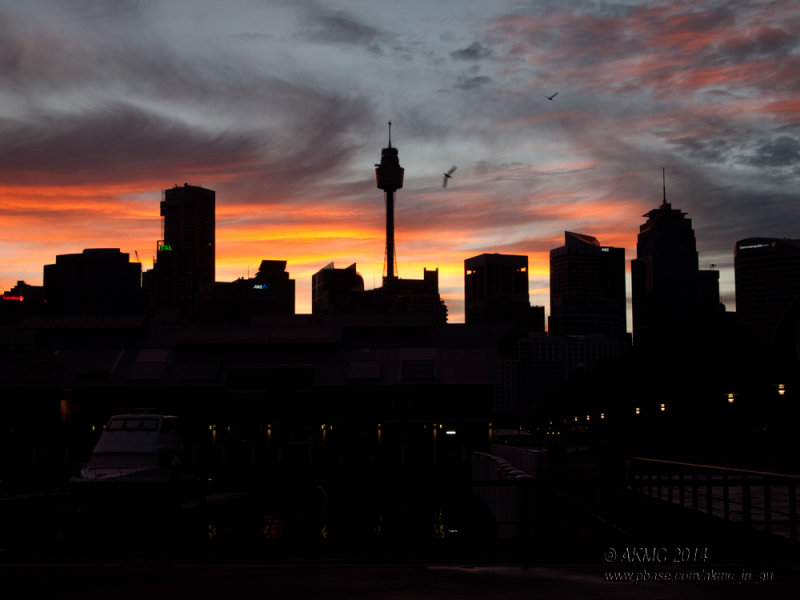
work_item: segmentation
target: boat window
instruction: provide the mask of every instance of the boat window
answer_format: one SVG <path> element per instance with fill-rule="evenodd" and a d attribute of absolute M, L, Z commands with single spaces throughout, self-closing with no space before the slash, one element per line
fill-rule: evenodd
<path fill-rule="evenodd" d="M 156 431 L 158 428 L 158 419 L 144 419 L 142 422 L 142 429 L 149 431 Z"/>
<path fill-rule="evenodd" d="M 112 419 L 108 425 L 108 429 L 114 431 L 122 430 L 131 431 L 137 430 L 152 431 L 157 431 L 158 429 L 159 420 L 151 418 L 128 418 L 126 419 Z"/>

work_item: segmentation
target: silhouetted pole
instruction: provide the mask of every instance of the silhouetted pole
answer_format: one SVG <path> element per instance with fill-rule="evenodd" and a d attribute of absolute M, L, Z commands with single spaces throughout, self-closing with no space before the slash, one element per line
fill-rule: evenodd
<path fill-rule="evenodd" d="M 381 162 L 376 167 L 376 177 L 377 187 L 385 191 L 386 209 L 386 251 L 387 273 L 384 283 L 396 279 L 395 264 L 394 225 L 394 191 L 402 188 L 403 182 L 404 170 L 399 163 L 398 149 L 391 146 L 391 122 L 389 122 L 389 139 L 388 146 L 381 151 Z"/>

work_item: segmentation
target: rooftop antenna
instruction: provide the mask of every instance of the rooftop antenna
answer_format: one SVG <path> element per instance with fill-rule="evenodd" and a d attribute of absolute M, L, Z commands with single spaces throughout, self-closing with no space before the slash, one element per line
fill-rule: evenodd
<path fill-rule="evenodd" d="M 663 204 L 666 205 L 667 203 L 666 198 L 665 177 L 665 169 L 666 168 L 662 167 L 662 176 L 663 196 Z"/>
<path fill-rule="evenodd" d="M 388 147 L 391 148 L 391 125 L 392 125 L 391 121 L 388 121 Z"/>

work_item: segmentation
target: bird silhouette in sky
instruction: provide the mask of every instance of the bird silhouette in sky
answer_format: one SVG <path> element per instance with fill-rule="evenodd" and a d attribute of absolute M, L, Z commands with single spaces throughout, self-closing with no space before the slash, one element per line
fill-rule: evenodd
<path fill-rule="evenodd" d="M 545 96 L 548 100 L 552 101 L 554 97 L 558 95 L 559 92 L 558 91 L 549 96 L 545 95 L 544 98 Z"/>
<path fill-rule="evenodd" d="M 443 183 L 442 187 L 445 188 L 447 187 L 447 180 L 451 178 L 452 174 L 457 168 L 458 167 L 454 166 L 453 167 L 443 174 L 444 175 L 443 179 Z"/>

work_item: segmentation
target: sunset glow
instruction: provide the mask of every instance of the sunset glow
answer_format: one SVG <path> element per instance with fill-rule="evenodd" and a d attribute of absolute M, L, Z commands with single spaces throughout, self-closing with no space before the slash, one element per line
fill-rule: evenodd
<path fill-rule="evenodd" d="M 630 262 L 644 214 L 662 202 L 662 168 L 666 169 L 668 200 L 693 220 L 702 268 L 714 263 L 721 272 L 722 301 L 733 311 L 733 246 L 749 236 L 800 237 L 797 183 L 799 156 L 800 7 L 789 0 L 727 2 L 722 0 L 604 3 L 534 2 L 376 4 L 344 0 L 328 3 L 161 1 L 146 3 L 38 0 L 4 5 L 0 69 L 0 287 L 8 291 L 19 279 L 40 286 L 43 267 L 57 256 L 98 247 L 119 248 L 150 269 L 161 228 L 159 206 L 163 189 L 186 182 L 216 190 L 216 275 L 221 282 L 252 275 L 263 259 L 281 259 L 297 285 L 297 313 L 311 312 L 311 275 L 331 261 L 341 268 L 355 262 L 368 288 L 381 285 L 385 247 L 383 193 L 375 187 L 374 166 L 387 142 L 387 120 L 405 172 L 405 186 L 396 194 L 396 250 L 400 277 L 420 279 L 424 268 L 436 269 L 451 322 L 463 321 L 463 260 L 485 252 L 523 254 L 529 257 L 531 303 L 548 306 L 549 250 L 562 244 L 565 230 L 596 236 L 601 244 L 623 247 Z M 441 186 L 442 172 L 458 166 L 446 189 Z"/>

